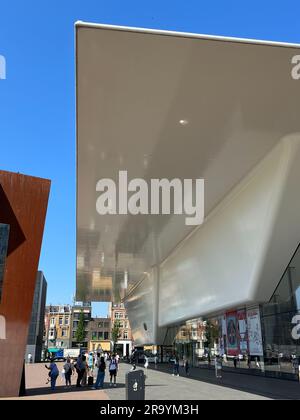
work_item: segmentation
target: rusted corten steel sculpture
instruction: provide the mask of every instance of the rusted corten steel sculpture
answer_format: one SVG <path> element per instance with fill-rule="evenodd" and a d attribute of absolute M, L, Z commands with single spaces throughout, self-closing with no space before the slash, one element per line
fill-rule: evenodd
<path fill-rule="evenodd" d="M 48 202 L 50 187 L 50 181 L 45 179 L 37 178 L 20 174 L 0 171 L 0 223 L 9 225 L 9 235 L 1 295 L 0 296 L 0 314 L 2 335 L 0 337 L 0 397 L 18 396 L 20 391 L 25 351 L 32 308 L 36 279 Z"/>

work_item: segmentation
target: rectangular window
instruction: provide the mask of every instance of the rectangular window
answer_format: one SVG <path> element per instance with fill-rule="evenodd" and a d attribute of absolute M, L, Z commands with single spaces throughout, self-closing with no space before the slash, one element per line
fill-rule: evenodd
<path fill-rule="evenodd" d="M 99 328 L 103 328 L 103 322 L 99 322 L 98 325 Z"/>
<path fill-rule="evenodd" d="M 69 318 L 67 315 L 65 318 L 65 325 L 69 325 Z"/>
<path fill-rule="evenodd" d="M 103 331 L 99 332 L 98 333 L 98 338 L 99 340 L 103 339 Z"/>
<path fill-rule="evenodd" d="M 59 319 L 59 325 L 63 325 L 63 319 L 61 316 Z"/>
<path fill-rule="evenodd" d="M 108 340 L 109 338 L 109 332 L 105 331 L 104 334 L 104 340 Z"/>
<path fill-rule="evenodd" d="M 9 234 L 9 225 L 0 223 L 0 301 L 1 303 L 2 292 L 4 280 L 5 267 L 5 263 L 7 255 L 8 246 Z"/>
<path fill-rule="evenodd" d="M 55 324 L 55 318 L 51 318 L 50 323 L 51 326 L 54 326 Z"/>
<path fill-rule="evenodd" d="M 124 331 L 124 339 L 128 339 L 128 331 Z"/>

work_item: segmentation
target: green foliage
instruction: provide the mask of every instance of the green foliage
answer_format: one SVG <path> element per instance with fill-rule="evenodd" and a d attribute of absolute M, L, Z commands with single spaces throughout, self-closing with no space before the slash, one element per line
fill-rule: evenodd
<path fill-rule="evenodd" d="M 76 332 L 76 341 L 79 342 L 83 342 L 85 338 L 86 333 L 85 332 L 85 320 L 83 311 L 81 311 L 79 319 L 78 326 Z"/>
<path fill-rule="evenodd" d="M 113 347 L 115 348 L 115 346 L 120 336 L 120 325 L 119 321 L 115 321 L 113 325 L 112 332 L 111 330 L 111 335 L 113 343 Z"/>
<path fill-rule="evenodd" d="M 219 338 L 219 326 L 209 320 L 207 320 L 206 323 L 205 334 L 206 340 L 206 344 L 209 350 L 210 349 L 211 349 L 218 340 Z"/>

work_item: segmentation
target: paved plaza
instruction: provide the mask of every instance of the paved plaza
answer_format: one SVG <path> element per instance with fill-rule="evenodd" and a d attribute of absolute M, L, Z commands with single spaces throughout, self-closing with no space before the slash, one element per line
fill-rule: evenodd
<path fill-rule="evenodd" d="M 241 374 L 223 372 L 223 379 L 216 379 L 213 370 L 195 368 L 190 370 L 191 377 L 181 376 L 177 377 L 171 376 L 170 365 L 161 365 L 157 369 L 151 368 L 146 372 L 146 400 L 258 400 L 281 399 L 300 399 L 300 384 L 292 381 L 264 378 Z M 55 392 L 51 392 L 49 385 L 46 386 L 47 372 L 43 364 L 26 365 L 26 379 L 27 395 L 17 399 L 24 400 L 32 399 L 39 400 L 79 400 L 125 400 L 125 375 L 131 369 L 130 365 L 120 364 L 118 379 L 118 384 L 116 388 L 110 388 L 106 381 L 104 390 L 92 390 L 88 387 L 77 389 L 74 385 L 72 388 L 66 389 L 61 378 L 57 379 L 57 388 Z M 72 376 L 73 384 L 77 375 Z"/>

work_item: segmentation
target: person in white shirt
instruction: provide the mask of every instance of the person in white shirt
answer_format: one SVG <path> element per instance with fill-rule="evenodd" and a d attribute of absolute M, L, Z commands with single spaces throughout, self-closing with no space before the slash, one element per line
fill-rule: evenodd
<path fill-rule="evenodd" d="M 149 364 L 149 358 L 145 355 L 144 354 L 144 358 L 145 364 L 144 362 L 145 374 L 145 378 L 147 378 L 147 371 Z"/>
<path fill-rule="evenodd" d="M 113 354 L 112 358 L 111 358 L 109 366 L 110 382 L 110 386 L 112 386 L 113 384 L 112 382 L 114 381 L 114 385 L 116 387 L 116 381 L 118 370 L 118 363 L 116 358 L 114 354 Z"/>

